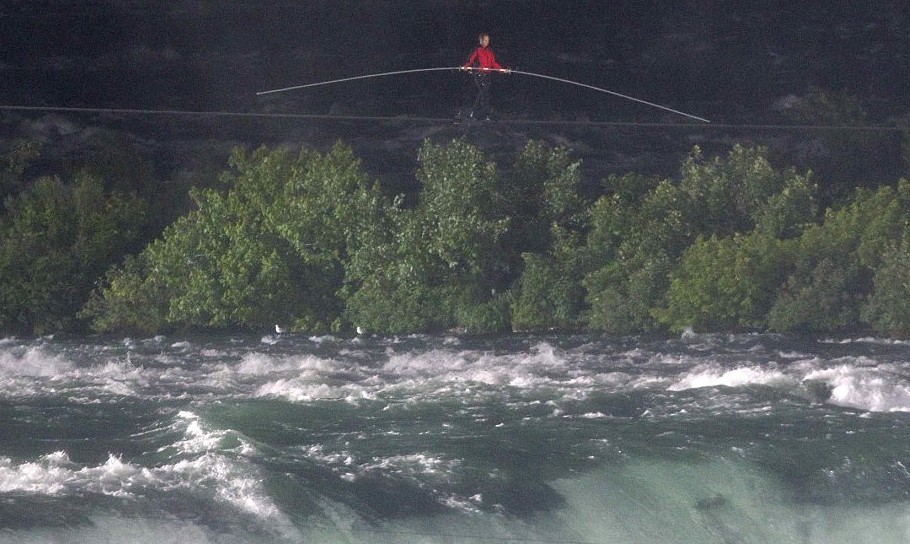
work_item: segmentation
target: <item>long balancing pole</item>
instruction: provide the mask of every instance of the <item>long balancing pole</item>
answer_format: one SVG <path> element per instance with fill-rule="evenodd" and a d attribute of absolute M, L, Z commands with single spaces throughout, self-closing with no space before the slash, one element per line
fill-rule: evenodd
<path fill-rule="evenodd" d="M 711 123 L 708 119 L 703 118 L 648 101 L 630 96 L 606 89 L 578 82 L 556 77 L 535 73 L 516 70 L 506 71 L 508 72 L 528 76 L 541 78 L 578 86 L 601 92 L 657 108 L 706 123 Z"/>
<path fill-rule="evenodd" d="M 263 95 L 326 85 L 340 83 L 357 80 L 415 73 L 437 71 L 451 71 L 461 69 L 456 67 L 438 67 L 436 68 L 431 68 L 413 69 L 387 72 L 364 75 L 344 78 L 307 84 L 271 90 L 257 92 L 256 95 Z"/>
<path fill-rule="evenodd" d="M 394 71 L 363 75 L 318 82 L 271 90 L 256 92 L 257 96 L 289 91 L 365 79 L 434 71 L 479 70 L 491 72 L 511 73 L 550 80 L 577 86 L 601 92 L 663 110 L 703 122 L 710 123 L 707 119 L 690 114 L 658 104 L 603 88 L 579 82 L 547 75 L 525 71 L 504 69 L 487 69 L 452 67 L 437 67 Z"/>

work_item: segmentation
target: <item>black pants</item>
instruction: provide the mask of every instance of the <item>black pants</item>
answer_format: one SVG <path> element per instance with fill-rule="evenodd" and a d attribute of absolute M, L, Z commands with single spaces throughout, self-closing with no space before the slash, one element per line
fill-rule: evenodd
<path fill-rule="evenodd" d="M 490 96 L 491 74 L 480 72 L 476 72 L 473 76 L 478 93 L 476 98 L 472 107 L 472 116 L 476 119 L 484 119 L 490 115 Z"/>

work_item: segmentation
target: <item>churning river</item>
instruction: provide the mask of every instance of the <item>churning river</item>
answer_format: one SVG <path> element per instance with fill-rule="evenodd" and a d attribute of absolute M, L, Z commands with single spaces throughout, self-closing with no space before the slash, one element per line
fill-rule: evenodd
<path fill-rule="evenodd" d="M 5 543 L 519 543 L 825 543 L 907 543 L 910 533 L 910 344 L 877 339 L 802 339 L 770 335 L 684 335 L 679 338 L 568 336 L 345 338 L 271 334 L 264 336 L 195 336 L 142 339 L 0 339 L 0 542 Z"/>

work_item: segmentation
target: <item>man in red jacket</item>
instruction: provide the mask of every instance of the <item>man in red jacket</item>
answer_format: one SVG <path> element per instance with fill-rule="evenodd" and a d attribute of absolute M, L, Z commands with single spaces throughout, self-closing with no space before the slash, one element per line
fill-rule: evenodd
<path fill-rule="evenodd" d="M 510 70 L 504 68 L 498 63 L 492 50 L 489 46 L 490 40 L 489 34 L 485 32 L 478 36 L 479 45 L 474 49 L 465 63 L 462 67 L 463 70 L 473 70 L 474 80 L 478 90 L 478 94 L 472 107 L 470 118 L 489 120 L 490 108 L 490 95 L 491 73 L 495 71 L 509 74 Z"/>

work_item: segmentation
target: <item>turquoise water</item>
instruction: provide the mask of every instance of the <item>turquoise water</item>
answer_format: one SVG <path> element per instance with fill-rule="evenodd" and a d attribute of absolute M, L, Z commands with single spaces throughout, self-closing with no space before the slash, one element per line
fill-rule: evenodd
<path fill-rule="evenodd" d="M 388 543 L 774 543 L 910 542 L 910 344 L 876 339 L 799 339 L 768 335 L 687 335 L 674 339 L 565 336 L 345 338 L 286 335 L 165 337 L 113 340 L 0 339 L 0 543 L 286 543 L 309 542 Z"/>

